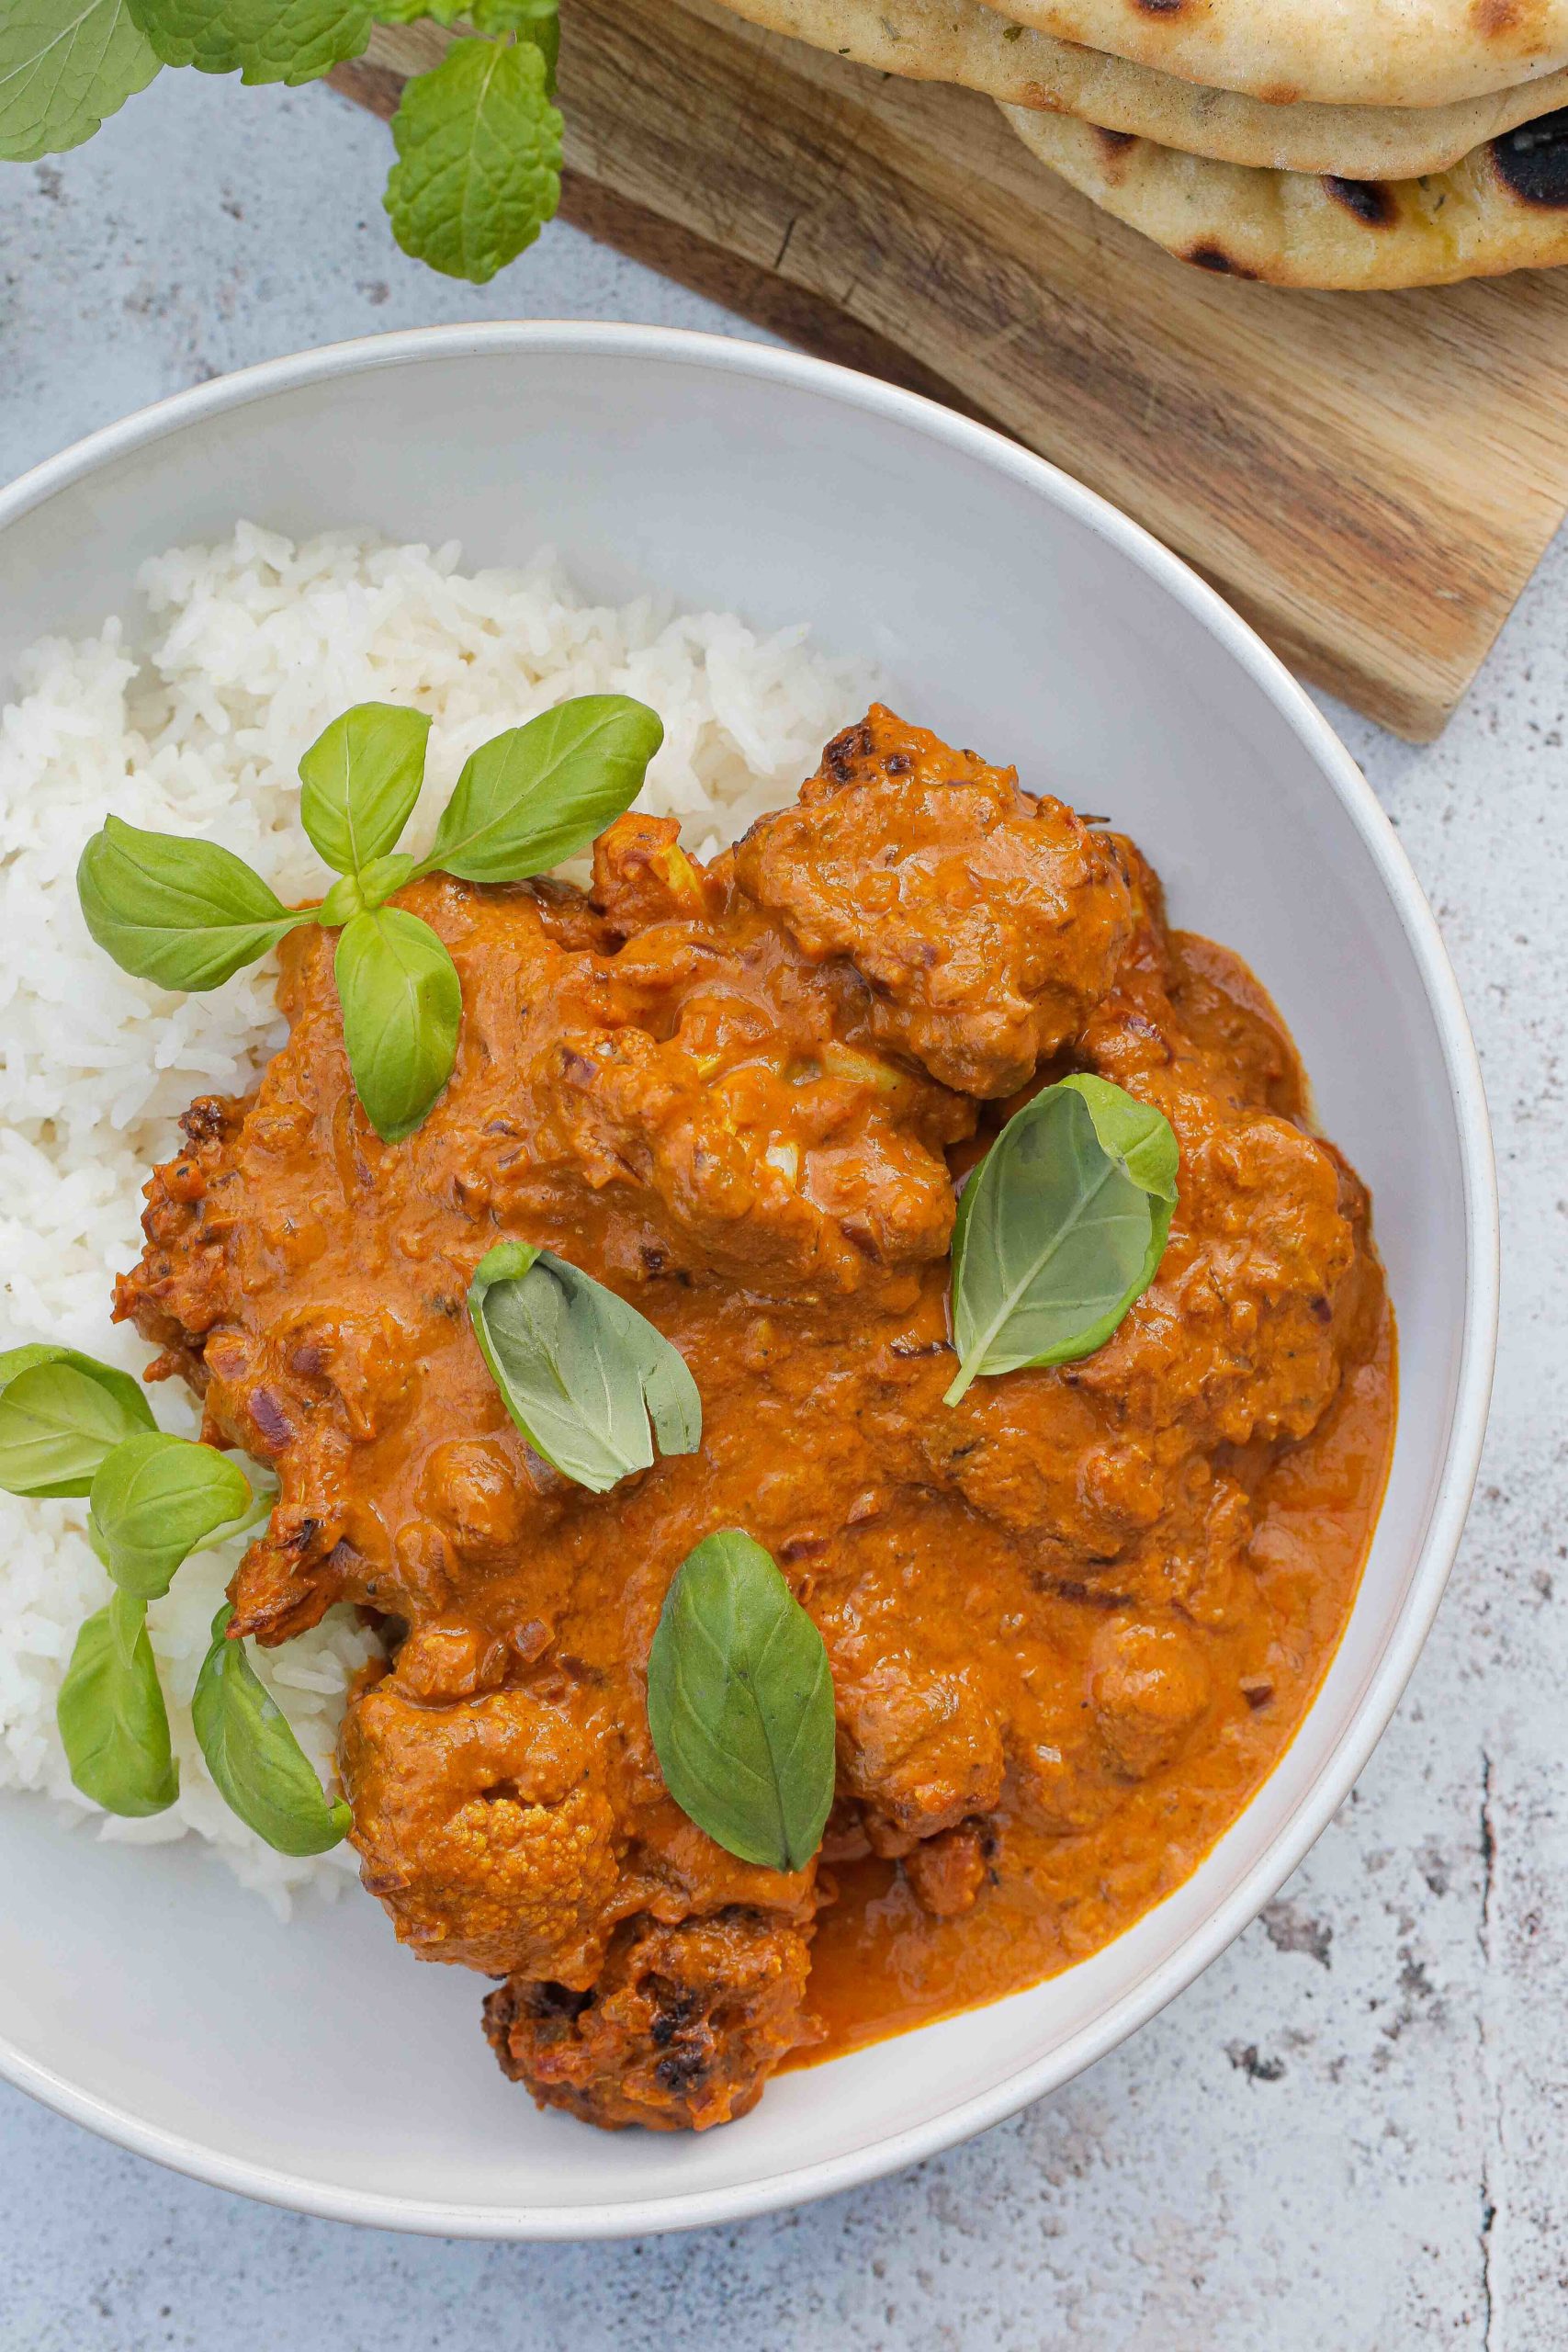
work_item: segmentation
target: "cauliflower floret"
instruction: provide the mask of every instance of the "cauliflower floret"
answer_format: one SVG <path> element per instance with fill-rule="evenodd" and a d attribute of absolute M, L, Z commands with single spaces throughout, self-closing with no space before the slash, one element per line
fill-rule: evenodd
<path fill-rule="evenodd" d="M 577 1986 L 592 1984 L 603 1954 L 603 1914 L 616 1883 L 618 1860 L 613 1809 L 600 1788 L 590 1783 L 588 1746 L 567 1714 L 513 1686 L 436 1707 L 414 1702 L 393 1676 L 361 1696 L 345 1719 L 340 1752 L 366 1885 L 384 1902 L 400 1938 L 423 1958 L 466 1965 L 493 1975 L 517 1972 Z"/>

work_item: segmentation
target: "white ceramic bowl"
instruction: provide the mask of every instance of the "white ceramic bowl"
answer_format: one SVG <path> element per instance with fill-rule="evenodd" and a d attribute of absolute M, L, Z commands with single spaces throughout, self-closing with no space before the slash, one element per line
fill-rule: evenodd
<path fill-rule="evenodd" d="M 886 386 L 768 348 L 637 328 L 542 324 L 432 330 L 311 353 L 204 386 L 83 442 L 0 497 L 0 681 L 21 645 L 125 606 L 143 557 L 249 517 L 293 533 L 367 522 L 400 537 L 462 540 L 468 559 L 500 563 L 553 540 L 588 589 L 618 598 L 648 583 L 773 625 L 804 617 L 828 645 L 876 656 L 899 707 L 1129 829 L 1165 876 L 1176 918 L 1239 949 L 1275 994 L 1303 1051 L 1323 1123 L 1370 1182 L 1402 1335 L 1402 1413 L 1389 1493 L 1353 1619 L 1317 1702 L 1278 1771 L 1189 1883 L 1106 1951 L 1038 1989 L 773 2085 L 748 2120 L 697 2138 L 599 2133 L 534 2110 L 480 2040 L 477 1980 L 411 1960 L 368 1898 L 306 1909 L 287 1929 L 194 1849 L 129 1850 L 62 1835 L 46 1808 L 15 1798 L 0 1809 L 0 2062 L 15 2083 L 124 2144 L 209 2180 L 319 2214 L 456 2234 L 568 2239 L 723 2222 L 863 2182 L 974 2133 L 1065 2081 L 1147 2019 L 1228 1943 L 1279 1886 L 1342 1802 L 1394 1706 L 1431 1620 L 1461 1532 L 1483 1434 L 1495 1327 L 1495 1203 L 1483 1096 L 1463 1011 L 1432 919 L 1373 796 L 1326 725 L 1259 640 L 1183 565 L 1073 481 L 988 431 Z"/>

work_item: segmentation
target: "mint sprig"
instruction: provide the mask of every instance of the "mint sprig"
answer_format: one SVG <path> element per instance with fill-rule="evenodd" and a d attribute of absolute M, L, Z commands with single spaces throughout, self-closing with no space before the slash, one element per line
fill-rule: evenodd
<path fill-rule="evenodd" d="M 436 68 L 408 80 L 392 128 L 398 154 L 384 198 L 395 236 L 405 252 L 449 276 L 482 285 L 534 242 L 559 202 L 562 121 L 553 103 L 559 43 L 558 0 L 0 0 L 0 160 L 28 161 L 80 144 L 164 65 L 239 76 L 245 85 L 308 83 L 362 54 L 376 23 L 410 24 L 426 17 L 449 30 L 469 29 Z"/>
<path fill-rule="evenodd" d="M 218 74 L 238 72 L 246 85 L 300 84 L 321 76 L 365 51 L 374 18 L 368 0 L 130 0 L 134 17 L 163 62 Z"/>
<path fill-rule="evenodd" d="M 458 40 L 438 66 L 408 81 L 391 127 L 399 159 L 389 177 L 385 201 L 395 238 L 405 252 L 448 276 L 482 285 L 534 242 L 559 205 L 562 118 L 548 97 L 549 62 L 535 41 Z"/>
<path fill-rule="evenodd" d="M 127 100 L 146 87 L 159 71 L 160 59 L 132 18 L 127 0 L 10 0 L 0 12 L 0 159 L 25 163 L 72 148 L 90 138 Z"/>

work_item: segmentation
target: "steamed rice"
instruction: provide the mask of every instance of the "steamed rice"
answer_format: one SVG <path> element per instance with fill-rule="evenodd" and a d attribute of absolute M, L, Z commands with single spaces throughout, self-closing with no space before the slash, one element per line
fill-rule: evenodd
<path fill-rule="evenodd" d="M 208 996 L 172 996 L 121 974 L 86 936 L 73 887 L 80 848 L 109 812 L 143 828 L 213 837 L 243 855 L 287 899 L 319 894 L 325 877 L 298 823 L 298 757 L 339 710 L 365 699 L 411 703 L 432 714 L 428 786 L 404 844 L 423 848 L 465 758 L 481 741 L 571 695 L 621 691 L 655 707 L 667 730 L 638 807 L 680 818 L 688 846 L 707 854 L 794 790 L 829 735 L 864 707 L 874 681 L 861 666 L 815 650 L 803 626 L 759 637 L 735 615 L 679 613 L 648 597 L 615 609 L 583 603 L 548 550 L 522 571 L 460 571 L 458 548 L 390 547 L 367 535 L 335 533 L 298 544 L 244 524 L 222 546 L 177 549 L 144 566 L 140 582 L 152 628 L 109 619 L 93 639 L 42 640 L 18 664 L 17 698 L 0 713 L 0 1347 L 51 1337 L 136 1371 L 151 1354 L 132 1331 L 107 1321 L 110 1276 L 140 1255 L 141 1189 L 152 1163 L 175 1149 L 177 1118 L 196 1093 L 243 1091 L 280 1041 L 270 959 Z M 333 1894 L 356 1864 L 346 1845 L 313 1860 L 276 1855 L 230 1813 L 207 1775 L 189 1724 L 189 1694 L 240 1544 L 191 1559 L 149 1614 L 182 1771 L 178 1804 L 146 1822 L 106 1817 L 73 1787 L 54 1723 L 55 1696 L 81 1620 L 107 1599 L 109 1583 L 85 1539 L 85 1502 L 24 1502 L 0 1494 L 0 1786 L 40 1791 L 108 1839 L 152 1844 L 196 1832 L 280 1910 L 307 1882 Z M 373 1646 L 348 1610 L 336 1610 L 315 1632 L 254 1658 L 324 1781 L 329 1779 L 345 1681 Z M 194 1435 L 198 1416 L 180 1384 L 152 1392 L 163 1426 Z"/>

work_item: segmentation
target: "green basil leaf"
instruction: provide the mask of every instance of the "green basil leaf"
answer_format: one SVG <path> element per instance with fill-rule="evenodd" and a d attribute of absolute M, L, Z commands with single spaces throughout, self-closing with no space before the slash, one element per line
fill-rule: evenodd
<path fill-rule="evenodd" d="M 700 1443 L 702 1402 L 681 1352 L 628 1304 L 554 1253 L 520 1243 L 502 1243 L 488 1252 L 476 1270 L 468 1294 L 469 1314 L 481 1351 L 507 1411 L 530 1445 L 566 1476 L 594 1492 L 604 1492 L 632 1472 L 651 1466 L 655 1436 L 663 1453 L 693 1453 Z"/>
<path fill-rule="evenodd" d="M 374 20 L 369 0 L 130 0 L 133 15 L 160 58 L 168 65 L 191 66 L 211 74 L 239 72 L 245 84 L 299 84 L 322 76 L 337 65 L 363 52 Z"/>
<path fill-rule="evenodd" d="M 1073 1077 L 1043 1091 L 1010 1119 L 966 1186 L 959 1206 L 953 1248 L 953 1328 L 961 1368 L 944 1400 L 955 1405 L 976 1377 L 1077 1360 L 1102 1346 L 1154 1278 L 1165 1248 L 1177 1195 L 1178 1145 L 1166 1118 L 1104 1080 Z"/>
<path fill-rule="evenodd" d="M 160 61 L 132 19 L 126 0 L 9 0 L 0 17 L 0 159 L 27 162 L 72 148 L 91 137 L 129 98 L 146 87 L 159 70 Z"/>
<path fill-rule="evenodd" d="M 546 871 L 581 850 L 630 806 L 663 739 L 662 723 L 650 708 L 626 696 L 594 695 L 570 699 L 481 746 L 467 762 L 420 872 L 441 870 L 480 884 L 519 880 Z"/>
<path fill-rule="evenodd" d="M 16 1495 L 40 1498 L 86 1496 L 104 1459 L 124 1441 L 156 1425 L 141 1386 L 130 1375 L 66 1347 L 34 1343 L 0 1353 L 0 1487 Z"/>
<path fill-rule="evenodd" d="M 333 886 L 316 910 L 316 921 L 324 928 L 344 928 L 358 914 L 375 910 L 408 881 L 416 870 L 413 856 L 400 852 L 375 858 L 358 873 L 343 875 Z"/>
<path fill-rule="evenodd" d="M 351 1809 L 344 1801 L 328 1799 L 288 1721 L 252 1668 L 243 1641 L 226 1637 L 233 1611 L 226 1601 L 213 1619 L 211 1645 L 201 1668 L 192 1700 L 193 1726 L 212 1779 L 231 1809 L 274 1849 L 297 1858 L 318 1854 L 338 1844 L 352 1824 Z"/>
<path fill-rule="evenodd" d="M 397 242 L 404 251 L 445 274 L 483 285 L 533 242 L 559 206 L 562 119 L 547 95 L 548 63 L 541 49 L 531 41 L 514 44 L 471 39 L 456 41 L 439 65 L 407 81 L 391 128 L 399 159 L 389 175 L 384 201 Z"/>
<path fill-rule="evenodd" d="M 344 928 L 358 915 L 368 910 L 357 875 L 343 875 L 331 888 L 316 910 L 316 921 L 325 929 Z"/>
<path fill-rule="evenodd" d="M 314 916 L 288 910 L 266 883 L 232 853 L 214 842 L 140 831 L 111 816 L 86 844 L 78 866 L 76 888 L 91 937 L 128 973 L 172 989 L 208 991 L 259 958 L 290 930 Z"/>
<path fill-rule="evenodd" d="M 107 1606 L 88 1618 L 81 1628 L 57 1699 L 56 1718 L 74 1784 L 86 1795 L 115 1815 L 143 1818 L 164 1811 L 177 1799 L 180 1775 L 172 1753 L 168 1716 L 145 1623 L 145 1601 L 118 1592 Z"/>
<path fill-rule="evenodd" d="M 419 797 L 423 779 L 430 719 L 424 713 L 400 706 L 372 703 L 353 707 L 332 722 L 301 758 L 298 767 L 302 781 L 301 820 L 312 844 L 326 864 L 342 876 L 356 876 L 393 848 Z"/>
<path fill-rule="evenodd" d="M 110 1634 L 118 1661 L 128 1672 L 134 1668 L 138 1645 L 146 1623 L 148 1603 L 140 1597 L 118 1589 L 112 1595 L 107 1608 Z"/>
<path fill-rule="evenodd" d="M 818 1849 L 835 1791 L 835 1722 L 832 1680 L 822 1636 L 766 1550 L 743 1532 L 728 1531 L 705 1537 L 681 1565 L 667 1596 L 648 1660 L 648 1715 L 654 1748 L 670 1793 L 689 1817 L 728 1851 L 747 1861 L 782 1871 L 803 1870 Z"/>
<path fill-rule="evenodd" d="M 1101 1077 L 1086 1073 L 1071 1075 L 1061 1081 L 1063 1087 L 1079 1094 L 1088 1106 L 1100 1145 L 1144 1191 L 1175 1205 L 1179 1157 L 1176 1135 L 1163 1114 Z"/>
<path fill-rule="evenodd" d="M 416 861 L 412 855 L 400 852 L 372 859 L 355 876 L 365 909 L 372 910 L 380 905 L 411 879 L 416 869 Z"/>
<path fill-rule="evenodd" d="M 249 1484 L 237 1465 L 213 1448 L 157 1430 L 129 1438 L 107 1456 L 92 1482 L 88 1534 L 97 1556 L 120 1588 L 147 1600 L 166 1593 L 175 1570 L 188 1555 L 244 1516 L 253 1499 Z"/>
<path fill-rule="evenodd" d="M 405 910 L 385 907 L 355 916 L 341 933 L 334 966 L 347 1051 L 356 1092 L 377 1133 L 389 1144 L 404 1138 L 420 1125 L 452 1076 L 461 1014 L 461 991 L 457 972 L 445 945 L 431 927 Z"/>

